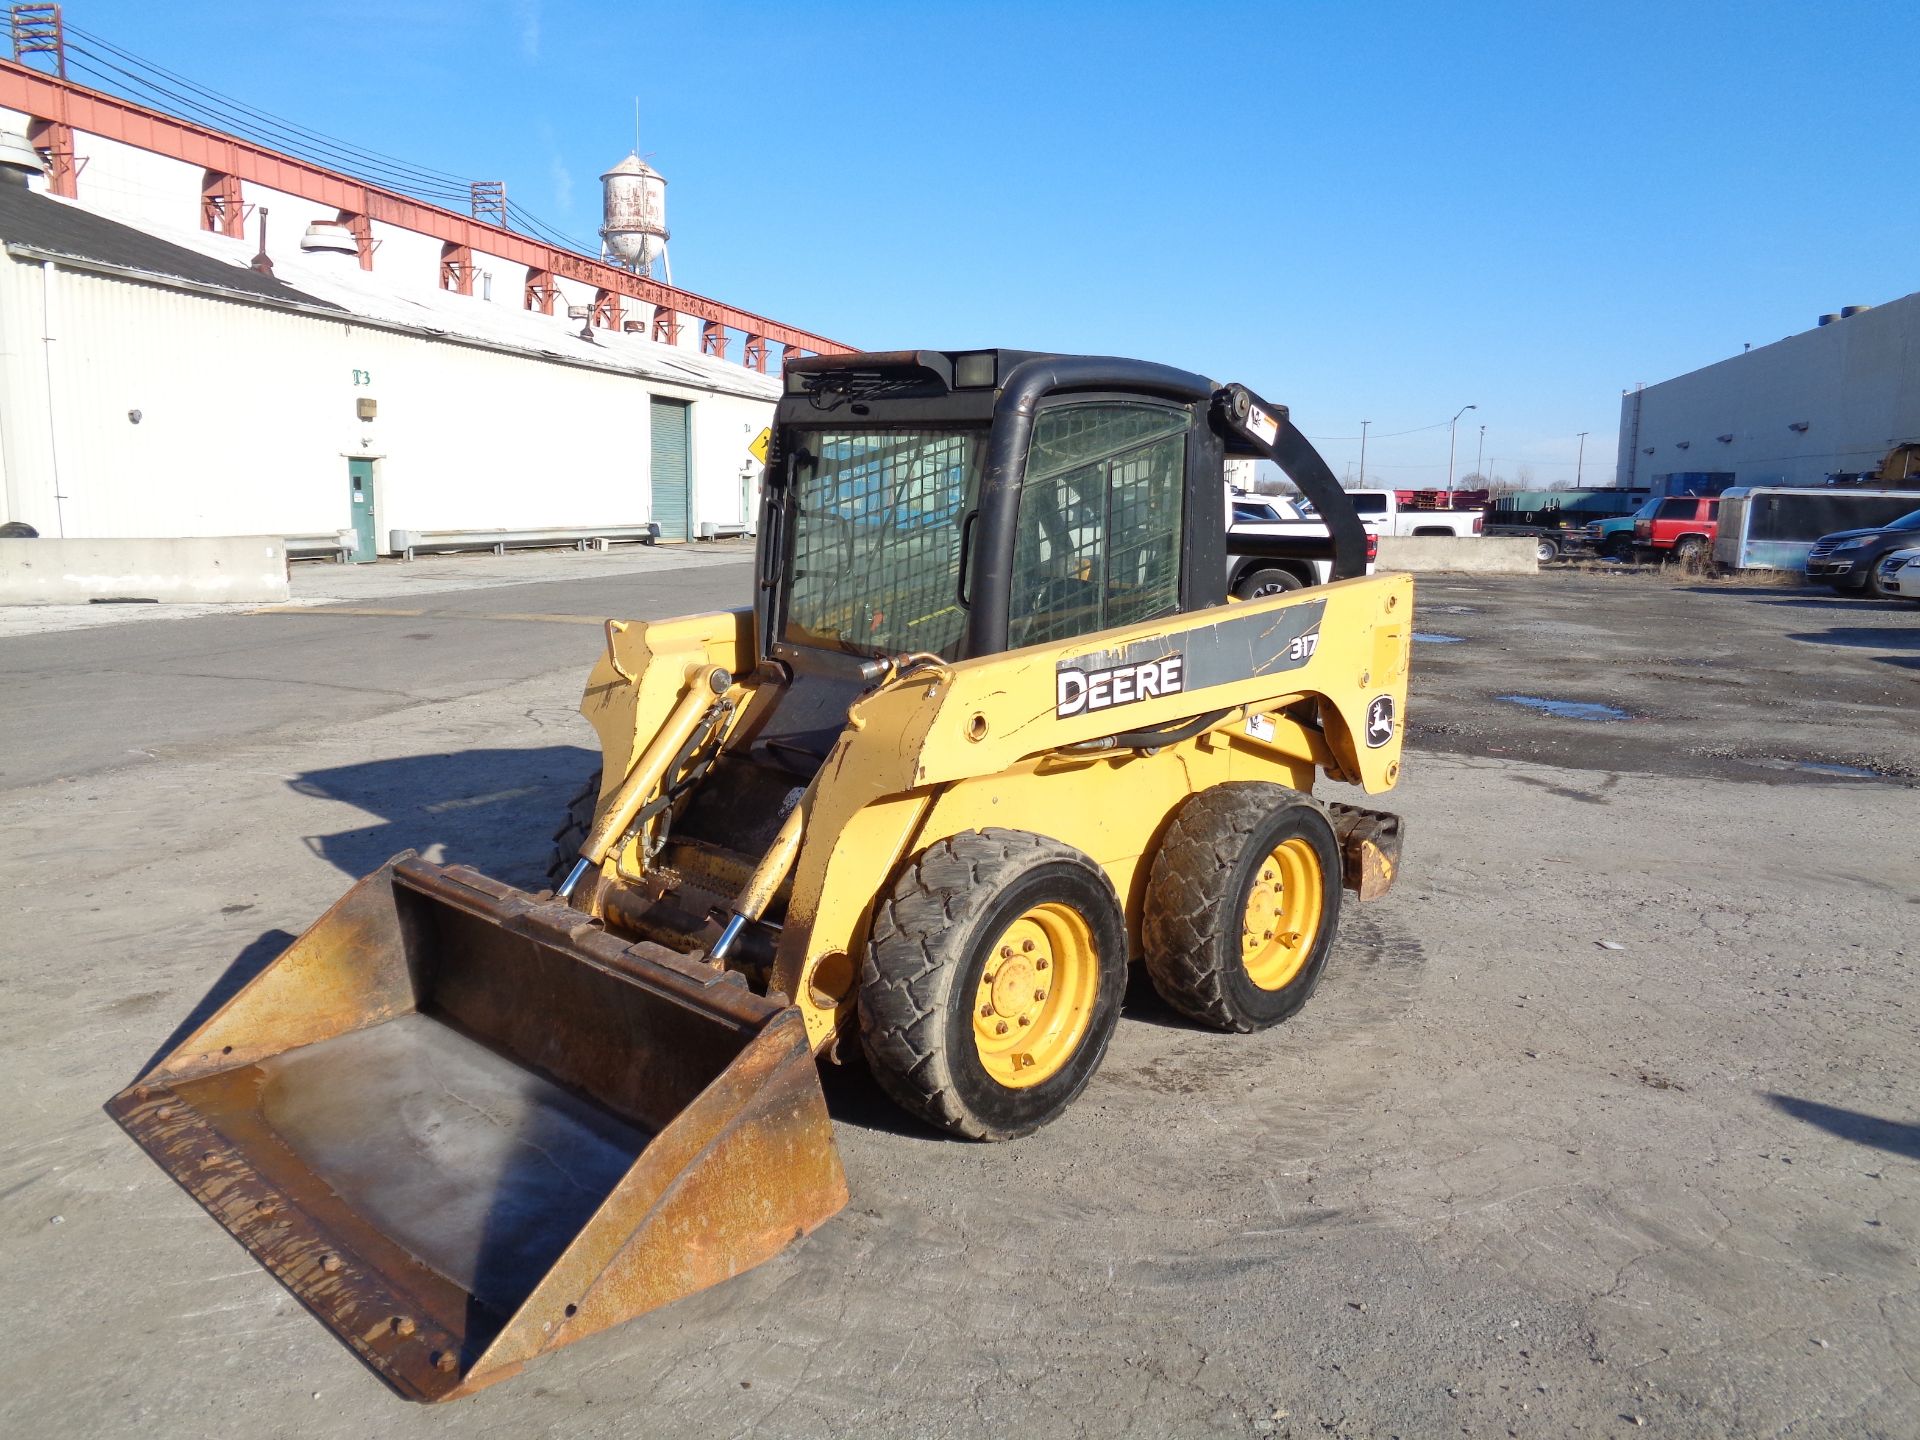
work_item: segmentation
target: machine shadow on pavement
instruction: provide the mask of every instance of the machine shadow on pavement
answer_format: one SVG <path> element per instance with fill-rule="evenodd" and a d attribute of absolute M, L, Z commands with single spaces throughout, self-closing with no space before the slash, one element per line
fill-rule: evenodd
<path fill-rule="evenodd" d="M 1777 1093 L 1768 1093 L 1765 1098 L 1779 1110 L 1840 1138 L 1908 1159 L 1920 1159 L 1920 1125 L 1891 1120 L 1850 1109 Z"/>
<path fill-rule="evenodd" d="M 276 928 L 265 931 L 243 949 L 179 1024 L 138 1069 L 143 1075 L 175 1049 L 229 1000 L 277 959 L 296 938 L 292 932 Z"/>
<path fill-rule="evenodd" d="M 1786 638 L 1812 644 L 1898 651 L 1920 651 L 1920 627 L 1835 626 L 1821 631 L 1788 633 Z"/>
<path fill-rule="evenodd" d="M 378 760 L 305 772 L 290 784 L 298 794 L 351 804 L 379 820 L 343 831 L 305 837 L 314 852 L 357 881 L 400 852 L 411 849 L 435 859 L 468 865 L 500 881 L 531 889 L 544 888 L 552 836 L 574 794 L 600 762 L 597 753 L 571 744 L 518 749 L 484 748 Z"/>

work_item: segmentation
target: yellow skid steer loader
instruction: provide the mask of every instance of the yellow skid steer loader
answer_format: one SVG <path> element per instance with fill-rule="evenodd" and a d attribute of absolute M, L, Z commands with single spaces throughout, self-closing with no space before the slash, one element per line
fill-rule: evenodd
<path fill-rule="evenodd" d="M 767 467 L 751 608 L 648 624 L 612 622 L 581 707 L 601 739 L 605 769 L 573 817 L 555 890 L 534 895 L 406 853 L 363 881 L 229 1003 L 108 1106 L 128 1132 L 302 1302 L 405 1396 L 441 1400 L 507 1377 L 532 1357 L 748 1269 L 832 1217 L 848 1199 L 815 1062 L 856 1043 L 885 1092 L 928 1123 L 976 1140 L 1023 1136 L 1057 1116 L 1090 1081 L 1117 1022 L 1130 958 L 1139 956 L 1165 1000 L 1203 1025 L 1246 1032 L 1285 1020 L 1316 987 L 1347 890 L 1368 901 L 1391 884 L 1401 845 L 1396 816 L 1312 798 L 1319 774 L 1378 793 L 1397 780 L 1412 622 L 1411 581 L 1367 575 L 1367 536 L 1326 466 L 1277 405 L 1175 368 L 1103 357 L 923 351 L 797 359 L 788 363 Z M 1225 457 L 1273 459 L 1319 507 L 1328 538 L 1228 535 Z M 1229 556 L 1302 557 L 1333 558 L 1332 583 L 1228 602 Z"/>

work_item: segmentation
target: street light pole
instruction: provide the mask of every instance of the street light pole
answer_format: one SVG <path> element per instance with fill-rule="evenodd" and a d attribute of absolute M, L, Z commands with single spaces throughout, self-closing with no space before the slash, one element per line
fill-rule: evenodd
<path fill-rule="evenodd" d="M 1365 470 L 1364 466 L 1366 449 L 1367 431 L 1371 420 L 1362 420 L 1362 429 L 1360 457 L 1359 467 L 1360 473 L 1359 488 L 1365 488 Z"/>
<path fill-rule="evenodd" d="M 1486 427 L 1483 423 L 1479 428 L 1479 435 L 1476 452 L 1476 463 L 1475 472 L 1483 488 L 1487 485 L 1487 479 L 1482 464 L 1482 458 L 1484 451 L 1484 440 Z"/>
<path fill-rule="evenodd" d="M 1576 489 L 1581 488 L 1581 481 L 1583 473 L 1584 447 L 1584 442 L 1588 432 L 1579 432 L 1580 445 L 1578 454 L 1576 476 Z"/>
<path fill-rule="evenodd" d="M 1450 438 L 1447 489 L 1450 494 L 1454 488 L 1454 474 L 1457 422 L 1461 415 L 1467 411 L 1477 409 L 1477 405 L 1469 404 L 1464 406 L 1458 411 L 1449 423 Z"/>

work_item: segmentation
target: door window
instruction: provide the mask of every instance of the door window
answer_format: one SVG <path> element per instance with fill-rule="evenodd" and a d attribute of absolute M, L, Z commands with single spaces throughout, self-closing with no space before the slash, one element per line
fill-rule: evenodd
<path fill-rule="evenodd" d="M 1177 610 L 1185 450 L 1190 413 L 1177 407 L 1131 402 L 1052 407 L 1036 419 L 1019 509 L 1008 642 L 1011 647 L 1047 643 Z"/>

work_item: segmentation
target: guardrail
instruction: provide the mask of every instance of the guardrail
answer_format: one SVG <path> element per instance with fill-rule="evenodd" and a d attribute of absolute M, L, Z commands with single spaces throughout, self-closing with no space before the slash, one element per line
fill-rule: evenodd
<path fill-rule="evenodd" d="M 488 550 L 500 555 L 510 548 L 569 548 L 577 550 L 606 549 L 614 543 L 654 544 L 660 536 L 657 523 L 649 522 L 644 524 L 593 527 L 509 530 L 453 531 L 438 532 L 396 529 L 389 532 L 389 553 L 410 561 L 420 552 L 435 553 Z"/>
<path fill-rule="evenodd" d="M 290 560 L 323 559 L 345 564 L 351 557 L 356 545 L 348 532 L 325 532 L 312 534 L 292 535 L 285 537 L 286 554 Z"/>

